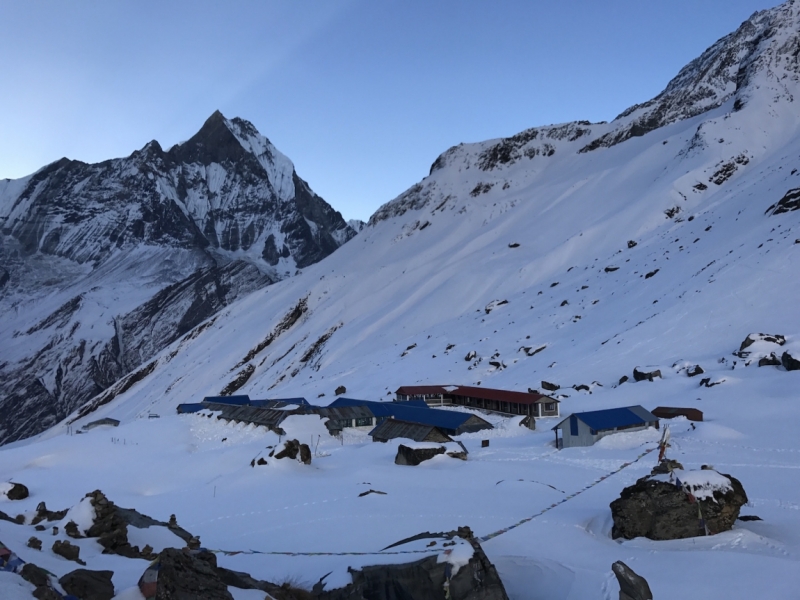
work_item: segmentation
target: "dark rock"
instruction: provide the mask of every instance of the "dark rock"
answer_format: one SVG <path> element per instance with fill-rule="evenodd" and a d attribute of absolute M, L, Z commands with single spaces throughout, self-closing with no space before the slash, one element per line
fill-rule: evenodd
<path fill-rule="evenodd" d="M 619 380 L 618 385 L 620 385 L 628 381 L 629 379 L 629 377 L 625 375 L 626 376 L 622 376 Z"/>
<path fill-rule="evenodd" d="M 68 560 L 77 562 L 81 564 L 86 564 L 79 559 L 80 552 L 80 548 L 67 541 L 56 540 L 52 547 L 52 551 L 56 554 Z"/>
<path fill-rule="evenodd" d="M 446 453 L 448 455 L 447 456 L 465 461 L 467 460 L 467 453 L 463 451 L 451 451 Z"/>
<path fill-rule="evenodd" d="M 619 600 L 652 600 L 653 596 L 648 583 L 644 578 L 637 574 L 624 563 L 620 560 L 612 564 L 612 570 L 617 579 L 620 586 Z"/>
<path fill-rule="evenodd" d="M 775 353 L 771 353 L 769 356 L 760 358 L 758 364 L 759 367 L 770 366 L 781 366 L 782 362 L 780 358 L 779 359 Z"/>
<path fill-rule="evenodd" d="M 262 466 L 268 464 L 266 460 L 262 457 L 260 457 L 256 463 L 257 464 Z"/>
<path fill-rule="evenodd" d="M 745 350 L 754 343 L 758 341 L 762 341 L 774 343 L 780 346 L 785 345 L 785 336 L 778 334 L 750 333 L 741 344 L 737 356 L 745 357 L 749 354 L 742 354 L 744 350 Z"/>
<path fill-rule="evenodd" d="M 610 504 L 613 520 L 612 537 L 631 539 L 638 537 L 646 537 L 653 540 L 679 539 L 705 535 L 705 530 L 698 516 L 698 506 L 710 534 L 730 530 L 738 517 L 740 509 L 748 500 L 740 481 L 729 475 L 723 475 L 730 480 L 732 489 L 726 492 L 715 490 L 712 498 L 698 500 L 689 492 L 671 482 L 654 480 L 649 477 L 643 477 L 634 484 L 622 490 L 620 497 Z"/>
<path fill-rule="evenodd" d="M 47 509 L 45 502 L 41 502 L 37 505 L 36 514 L 32 520 L 31 524 L 35 525 L 45 520 L 48 521 L 57 521 L 62 520 L 66 515 L 69 509 L 65 509 L 61 511 L 51 511 Z"/>
<path fill-rule="evenodd" d="M 178 526 L 153 519 L 134 510 L 118 507 L 99 490 L 87 494 L 95 510 L 95 518 L 93 524 L 86 532 L 86 536 L 96 538 L 99 544 L 104 547 L 103 554 L 115 554 L 129 558 L 149 558 L 136 546 L 132 546 L 128 540 L 128 526 L 143 528 L 154 526 L 161 526 L 167 528 L 173 533 L 182 539 L 187 540 L 191 538 L 191 534 Z"/>
<path fill-rule="evenodd" d="M 578 384 L 580 385 L 575 385 L 571 386 L 577 391 L 590 391 L 590 387 L 588 385 L 584 384 Z"/>
<path fill-rule="evenodd" d="M 31 536 L 27 542 L 27 546 L 36 550 L 42 551 L 42 541 L 34 536 Z"/>
<path fill-rule="evenodd" d="M 387 493 L 382 491 L 370 489 L 366 491 L 359 494 L 358 497 L 362 497 L 366 496 L 370 494 L 387 495 Z"/>
<path fill-rule="evenodd" d="M 344 394 L 348 391 L 347 390 L 345 386 L 341 385 L 342 386 L 338 386 L 335 391 L 335 395 L 339 395 Z"/>
<path fill-rule="evenodd" d="M 70 537 L 75 539 L 79 539 L 84 537 L 78 529 L 77 524 L 73 521 L 69 521 L 64 528 L 65 533 Z"/>
<path fill-rule="evenodd" d="M 468 352 L 464 360 L 469 362 L 475 359 L 477 355 L 476 351 L 472 351 Z"/>
<path fill-rule="evenodd" d="M 214 566 L 190 552 L 169 548 L 164 550 L 159 554 L 158 563 L 157 579 L 154 586 L 156 590 L 154 595 L 157 600 L 234 600 Z M 138 585 L 143 590 L 143 582 L 147 572 Z"/>
<path fill-rule="evenodd" d="M 615 266 L 608 266 L 604 268 L 604 271 L 607 273 L 611 273 L 616 271 L 619 270 L 619 267 Z"/>
<path fill-rule="evenodd" d="M 694 365 L 696 366 L 690 367 L 687 371 L 687 376 L 689 377 L 693 377 L 704 373 L 704 370 L 698 365 Z"/>
<path fill-rule="evenodd" d="M 800 370 L 800 359 L 793 356 L 787 351 L 782 354 L 781 359 L 782 364 L 787 371 L 793 371 Z"/>
<path fill-rule="evenodd" d="M 25 485 L 17 483 L 11 483 L 12 487 L 5 494 L 9 500 L 21 500 L 27 498 L 29 495 L 29 490 Z"/>
<path fill-rule="evenodd" d="M 437 455 L 446 453 L 446 448 L 442 446 L 435 448 L 411 448 L 401 444 L 399 445 L 397 454 L 395 460 L 395 464 L 402 465 L 415 466 L 426 460 L 430 459 Z"/>
<path fill-rule="evenodd" d="M 568 300 L 563 300 L 561 304 L 560 305 L 561 307 L 565 306 L 569 304 Z"/>
<path fill-rule="evenodd" d="M 278 459 L 289 458 L 295 460 L 300 452 L 300 443 L 296 440 L 287 440 L 284 444 L 284 449 L 276 454 L 275 453 L 275 458 Z"/>
<path fill-rule="evenodd" d="M 660 270 L 661 269 L 656 269 L 652 271 L 647 273 L 644 278 L 647 279 L 648 279 L 656 275 Z"/>
<path fill-rule="evenodd" d="M 77 569 L 65 575 L 58 580 L 65 592 L 83 600 L 111 600 L 114 596 L 114 586 L 112 582 L 113 571 L 98 571 L 83 569 Z"/>
<path fill-rule="evenodd" d="M 464 528 L 464 539 L 473 546 L 473 555 L 468 564 L 463 566 L 452 576 L 452 566 L 446 561 L 439 562 L 436 554 L 414 562 L 395 565 L 366 566 L 359 570 L 350 569 L 352 583 L 343 588 L 323 592 L 321 583 L 314 587 L 315 597 L 319 600 L 441 600 L 448 598 L 455 600 L 507 600 L 507 596 L 499 575 L 468 528 Z M 440 537 L 444 534 L 424 534 L 416 537 Z M 456 532 L 452 532 L 448 536 L 455 538 Z M 452 545 L 451 541 L 444 545 Z"/>
<path fill-rule="evenodd" d="M 521 245 L 518 243 L 509 243 L 508 246 L 510 248 L 517 248 Z M 2 282 L 0 282 L 0 287 L 2 287 Z"/>
<path fill-rule="evenodd" d="M 740 515 L 737 520 L 744 521 L 762 521 L 763 519 L 755 515 Z"/>
<path fill-rule="evenodd" d="M 299 459 L 303 464 L 310 465 L 312 461 L 312 454 L 310 449 L 307 444 L 301 444 L 299 450 Z"/>
<path fill-rule="evenodd" d="M 637 242 L 632 240 L 627 241 L 627 245 L 628 249 L 631 249 L 637 246 Z"/>
<path fill-rule="evenodd" d="M 63 600 L 63 596 L 52 588 L 48 586 L 36 587 L 36 589 L 32 595 L 38 600 Z"/>
<path fill-rule="evenodd" d="M 676 460 L 668 459 L 664 459 L 651 470 L 651 475 L 662 474 L 667 474 L 677 469 L 683 470 L 683 465 Z"/>
<path fill-rule="evenodd" d="M 541 382 L 541 387 L 546 390 L 551 391 L 556 391 L 560 389 L 560 386 L 556 384 L 543 380 Z"/>
<path fill-rule="evenodd" d="M 775 215 L 790 212 L 796 210 L 800 210 L 800 188 L 790 189 L 777 204 L 775 204 L 769 207 L 766 212 L 772 211 L 771 215 Z"/>
<path fill-rule="evenodd" d="M 0 512 L 0 520 L 15 523 L 17 521 L 5 513 L 1 511 Z"/>
<path fill-rule="evenodd" d="M 50 579 L 47 572 L 33 563 L 25 563 L 20 571 L 20 575 L 27 581 L 36 587 L 45 587 L 50 585 Z"/>
<path fill-rule="evenodd" d="M 662 376 L 660 370 L 649 371 L 643 371 L 636 367 L 633 371 L 634 380 L 638 382 L 646 380 L 652 382 L 656 377 L 661 378 Z"/>

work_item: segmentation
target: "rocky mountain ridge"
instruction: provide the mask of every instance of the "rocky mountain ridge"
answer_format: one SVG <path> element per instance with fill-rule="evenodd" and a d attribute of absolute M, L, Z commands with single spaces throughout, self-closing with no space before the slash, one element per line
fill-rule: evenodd
<path fill-rule="evenodd" d="M 0 331 L 6 350 L 0 354 L 0 443 L 41 431 L 151 358 L 164 347 L 237 298 L 286 277 L 328 255 L 358 233 L 298 176 L 291 162 L 248 122 L 238 118 L 228 120 L 217 110 L 192 138 L 165 151 L 155 140 L 129 156 L 92 165 L 64 158 L 23 179 L 0 181 L 0 307 L 16 318 L 3 321 Z"/>

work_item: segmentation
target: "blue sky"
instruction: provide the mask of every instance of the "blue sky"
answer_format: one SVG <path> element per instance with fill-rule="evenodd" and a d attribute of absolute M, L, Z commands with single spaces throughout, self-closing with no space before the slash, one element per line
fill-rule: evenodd
<path fill-rule="evenodd" d="M 89 162 L 127 155 L 155 138 L 166 148 L 192 136 L 214 110 L 249 120 L 295 163 L 298 174 L 347 218 L 367 219 L 375 209 L 424 177 L 436 156 L 454 144 L 511 135 L 529 127 L 575 120 L 610 120 L 629 106 L 655 96 L 682 67 L 756 11 L 777 5 L 776 0 L 605 0 L 519 0 L 364 0 L 180 1 L 0 0 L 0 178 L 24 176 L 63 156 Z"/>

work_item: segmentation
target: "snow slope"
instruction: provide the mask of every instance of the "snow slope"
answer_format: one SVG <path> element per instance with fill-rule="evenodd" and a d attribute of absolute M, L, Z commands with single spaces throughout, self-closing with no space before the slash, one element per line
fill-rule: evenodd
<path fill-rule="evenodd" d="M 91 400 L 72 426 L 106 416 L 124 421 L 118 431 L 67 437 L 65 424 L 1 450 L 0 480 L 25 480 L 47 503 L 76 504 L 85 492 L 100 486 L 113 500 L 163 519 L 170 513 L 213 549 L 289 552 L 373 552 L 423 530 L 442 531 L 466 524 L 483 537 L 534 515 L 569 496 L 567 501 L 483 544 L 513 598 L 613 598 L 617 594 L 610 563 L 621 559 L 648 579 L 656 597 L 757 597 L 794 598 L 800 582 L 797 471 L 800 467 L 798 373 L 732 354 L 750 332 L 786 335 L 786 344 L 770 351 L 800 353 L 800 313 L 793 307 L 799 292 L 800 210 L 773 210 L 791 189 L 800 188 L 796 48 L 800 46 L 800 6 L 789 3 L 758 14 L 684 70 L 660 97 L 656 122 L 639 106 L 609 124 L 576 123 L 532 129 L 510 138 L 453 147 L 436 160 L 428 177 L 379 210 L 354 240 L 301 274 L 244 297 L 163 350 L 147 372 Z M 322 435 L 313 466 L 274 464 L 253 470 L 248 462 L 278 440 L 264 431 L 174 414 L 175 406 L 232 387 L 257 398 L 301 396 L 325 404 L 341 384 L 353 398 L 388 399 L 399 385 L 436 384 L 480 385 L 521 390 L 539 387 L 541 380 L 559 383 L 562 413 L 618 406 L 691 406 L 705 411 L 705 423 L 674 422 L 670 455 L 691 470 L 708 463 L 742 481 L 751 503 L 743 512 L 764 518 L 715 536 L 670 542 L 612 541 L 609 502 L 654 465 L 653 453 L 595 484 L 657 443 L 657 432 L 618 434 L 591 448 L 553 449 L 552 420 L 540 419 L 534 433 L 507 422 L 491 433 L 491 447 L 480 448 L 481 433 L 460 437 L 471 451 L 467 463 L 440 457 L 417 468 L 394 466 L 394 445 L 372 444 L 356 436 L 341 444 L 304 420 L 288 433 L 303 441 Z M 224 565 L 272 580 L 293 576 L 311 584 L 330 571 L 341 575 L 346 567 L 398 559 L 394 556 L 304 556 L 240 554 L 219 557 Z M 618 383 L 637 366 L 663 372 L 654 382 Z M 20 546 L 28 531 L 0 522 L 0 540 Z M 133 585 L 139 571 L 125 563 L 114 578 L 118 589 Z M 713 101 L 701 101 L 688 90 L 716 89 Z M 698 363 L 706 373 L 690 379 L 685 370 Z M 368 486 L 388 493 L 358 497 Z"/>

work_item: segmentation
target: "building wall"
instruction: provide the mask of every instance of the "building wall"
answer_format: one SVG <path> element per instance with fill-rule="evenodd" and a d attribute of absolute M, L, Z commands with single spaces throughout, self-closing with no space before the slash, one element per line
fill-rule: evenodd
<path fill-rule="evenodd" d="M 575 447 L 584 447 L 592 445 L 605 436 L 621 432 L 630 432 L 643 430 L 649 427 L 655 427 L 655 423 L 645 423 L 639 426 L 632 427 L 628 427 L 619 430 L 615 429 L 602 430 L 592 433 L 593 430 L 580 419 L 576 419 L 578 426 L 578 435 L 570 435 L 571 427 L 569 419 L 564 423 L 560 429 L 563 440 L 562 448 Z"/>

